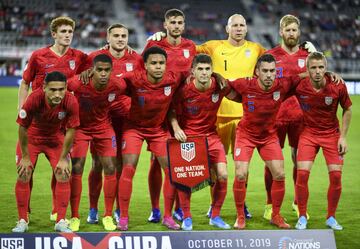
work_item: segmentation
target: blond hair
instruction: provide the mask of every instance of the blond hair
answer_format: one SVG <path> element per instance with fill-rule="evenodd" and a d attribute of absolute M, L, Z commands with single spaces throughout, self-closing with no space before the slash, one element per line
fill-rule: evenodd
<path fill-rule="evenodd" d="M 323 60 L 325 62 L 325 66 L 327 65 L 327 61 L 325 55 L 323 53 L 319 52 L 313 52 L 309 54 L 306 59 L 306 66 L 309 67 L 309 61 L 312 60 Z"/>
<path fill-rule="evenodd" d="M 297 24 L 300 28 L 300 21 L 296 16 L 288 14 L 288 15 L 283 16 L 280 21 L 280 28 L 283 28 L 293 23 Z"/>

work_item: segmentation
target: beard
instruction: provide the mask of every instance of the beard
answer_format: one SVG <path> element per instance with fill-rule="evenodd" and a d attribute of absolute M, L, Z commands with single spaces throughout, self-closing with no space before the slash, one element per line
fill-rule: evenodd
<path fill-rule="evenodd" d="M 286 46 L 292 48 L 296 46 L 299 42 L 299 37 L 295 38 L 292 38 L 284 39 L 284 42 Z"/>

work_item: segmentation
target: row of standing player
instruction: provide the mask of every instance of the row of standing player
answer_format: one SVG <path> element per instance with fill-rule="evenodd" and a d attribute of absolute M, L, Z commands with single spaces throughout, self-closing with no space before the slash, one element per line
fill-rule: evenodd
<path fill-rule="evenodd" d="M 186 45 L 184 41 L 185 39 L 181 38 L 181 34 L 184 28 L 184 15 L 175 15 L 171 16 L 165 17 L 165 25 L 164 25 L 167 30 L 168 34 L 167 38 L 164 43 L 163 47 L 172 47 L 175 51 L 180 52 L 180 58 L 189 59 L 191 50 L 178 45 Z M 110 42 L 110 48 L 107 53 L 114 57 L 112 57 L 114 63 L 114 58 L 118 57 L 123 58 L 124 55 L 129 54 L 123 49 L 126 47 L 127 33 L 125 27 L 115 27 L 112 33 L 110 29 L 108 38 Z M 227 30 L 229 33 L 229 44 L 223 41 L 222 40 L 221 45 L 228 46 L 232 43 L 230 42 L 236 40 L 240 41 L 238 45 L 243 48 L 244 42 L 252 44 L 244 39 L 246 32 L 246 25 L 245 21 L 240 15 L 235 15 L 230 18 L 228 23 Z M 99 170 L 96 170 L 94 166 L 90 174 L 89 181 L 92 178 L 98 178 L 97 184 L 91 184 L 91 186 L 98 186 L 95 188 L 99 191 L 96 193 L 99 193 L 101 189 L 101 173 L 99 174 Z M 132 63 L 127 60 L 121 60 L 124 68 L 124 63 L 126 68 L 125 71 L 129 71 L 133 70 L 134 66 Z M 247 48 L 241 53 L 247 57 L 251 57 L 252 51 Z M 227 69 L 227 62 L 230 65 L 235 65 L 226 60 L 222 63 L 225 63 L 225 71 L 229 70 Z M 70 69 L 73 62 L 73 67 L 79 64 L 73 61 L 69 63 Z M 113 122 L 113 124 L 121 124 L 124 122 Z M 98 198 L 98 194 L 95 194 L 95 199 Z M 214 69 L 216 69 L 216 64 L 214 61 Z M 106 172 L 105 174 L 105 187 L 106 185 Z M 117 68 L 114 64 L 114 69 L 120 68 L 120 66 Z M 45 66 L 45 70 L 50 63 L 49 63 Z M 120 47 L 119 46 L 124 48 L 122 49 L 116 49 Z M 97 205 L 97 200 L 96 200 L 94 205 Z M 97 207 L 92 207 L 95 211 Z M 172 57 L 169 56 L 169 62 Z M 83 168 L 84 161 L 83 159 L 82 166 Z M 111 38 L 113 39 L 113 43 L 111 42 Z M 55 39 L 56 34 L 53 34 Z M 99 163 L 101 168 L 102 163 Z M 78 172 L 75 172 L 75 175 L 77 175 Z M 121 73 L 120 71 L 119 74 L 114 75 L 120 75 Z M 21 97 L 19 102 L 21 104 Z M 190 41 L 190 44 L 194 45 Z M 19 93 L 19 97 L 22 95 Z M 97 174 L 93 173 L 97 171 Z M 156 203 L 156 197 L 155 199 L 155 205 Z M 96 215 L 94 220 L 96 221 Z M 24 75 L 24 81 L 25 79 L 25 74 Z M 97 162 L 101 160 L 94 161 Z M 203 49 L 205 45 L 207 44 L 204 44 Z M 179 59 L 177 62 L 179 63 Z M 67 66 L 65 63 L 65 67 Z M 123 115 L 119 115 L 120 117 Z M 298 43 L 298 36 L 297 41 Z M 290 38 L 293 39 L 294 41 L 294 38 Z M 108 215 L 104 216 L 107 217 Z M 296 41 L 296 35 L 295 39 Z M 90 197 L 91 200 L 91 194 Z M 210 47 L 212 46 L 207 46 Z M 74 170 L 73 173 L 74 175 Z M 81 176 L 80 179 L 81 181 Z M 100 177 L 100 182 L 99 180 Z M 161 184 L 160 187 L 161 189 Z"/>

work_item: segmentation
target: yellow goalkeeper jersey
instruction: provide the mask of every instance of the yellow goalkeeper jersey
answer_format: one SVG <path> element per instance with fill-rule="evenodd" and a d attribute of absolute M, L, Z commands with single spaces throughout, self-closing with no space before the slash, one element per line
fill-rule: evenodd
<path fill-rule="evenodd" d="M 197 53 L 204 53 L 209 55 L 212 59 L 214 72 L 218 73 L 227 79 L 234 79 L 248 77 L 252 77 L 254 72 L 257 59 L 266 51 L 260 44 L 246 40 L 242 46 L 238 47 L 232 45 L 226 40 L 212 40 L 200 45 L 196 46 Z M 224 98 L 223 99 L 217 114 L 220 117 L 242 117 L 243 113 L 242 104 Z"/>

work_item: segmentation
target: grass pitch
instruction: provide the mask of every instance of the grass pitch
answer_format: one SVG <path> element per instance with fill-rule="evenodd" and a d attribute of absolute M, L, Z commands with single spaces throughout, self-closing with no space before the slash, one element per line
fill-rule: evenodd
<path fill-rule="evenodd" d="M 335 232 L 337 248 L 360 248 L 357 233 L 359 228 L 360 200 L 360 173 L 359 169 L 360 155 L 360 129 L 360 109 L 356 107 L 360 102 L 360 96 L 352 96 L 353 106 L 353 116 L 347 140 L 350 148 L 345 158 L 345 163 L 343 173 L 343 190 L 337 213 L 337 219 L 344 227 L 343 231 Z M 15 157 L 15 148 L 17 140 L 16 108 L 17 104 L 17 88 L 0 88 L 1 109 L 0 150 L 0 233 L 9 233 L 17 220 L 17 213 L 14 190 L 16 178 Z M 32 213 L 30 217 L 29 232 L 53 232 L 53 223 L 49 221 L 49 214 L 51 210 L 51 192 L 50 188 L 51 168 L 43 154 L 38 161 L 34 176 L 34 186 L 31 198 Z M 147 223 L 147 219 L 150 213 L 150 203 L 147 184 L 147 176 L 150 155 L 143 147 L 143 151 L 134 180 L 132 199 L 130 205 L 130 218 L 129 231 L 160 231 L 167 229 L 160 224 Z M 326 229 L 325 223 L 327 202 L 328 174 L 321 151 L 318 155 L 311 173 L 309 183 L 310 196 L 308 210 L 311 217 L 308 225 L 308 229 Z M 247 198 L 247 203 L 253 216 L 247 223 L 247 229 L 276 229 L 262 218 L 266 197 L 263 179 L 263 163 L 255 152 L 251 162 Z M 209 205 L 209 190 L 206 188 L 192 195 L 192 209 L 194 230 L 212 230 L 205 215 Z M 291 208 L 294 190 L 292 179 L 292 165 L 290 155 L 290 151 L 287 147 L 284 151 L 286 174 L 286 194 L 281 212 L 291 225 L 295 225 L 297 218 Z M 88 209 L 87 184 L 88 171 L 91 165 L 88 157 L 83 178 L 83 190 L 80 208 L 81 222 L 81 231 L 86 232 L 104 231 L 102 225 L 90 225 L 86 223 Z M 226 222 L 232 225 L 236 218 L 236 214 L 232 194 L 232 186 L 234 166 L 231 157 L 228 157 L 229 180 L 228 193 L 222 211 L 222 216 Z M 99 207 L 101 215 L 103 209 L 103 198 L 101 195 Z"/>

